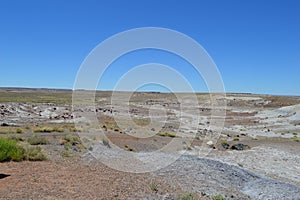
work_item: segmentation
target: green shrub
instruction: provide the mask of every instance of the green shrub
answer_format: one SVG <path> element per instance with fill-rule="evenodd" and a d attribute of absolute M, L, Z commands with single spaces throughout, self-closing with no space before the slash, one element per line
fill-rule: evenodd
<path fill-rule="evenodd" d="M 238 137 L 234 137 L 233 140 L 234 141 L 239 141 L 239 138 Z"/>
<path fill-rule="evenodd" d="M 38 136 L 33 136 L 28 139 L 28 143 L 32 145 L 44 145 L 49 144 L 49 142 L 46 138 Z"/>
<path fill-rule="evenodd" d="M 0 162 L 9 161 L 21 161 L 23 158 L 23 151 L 22 147 L 18 146 L 16 141 L 15 140 L 11 140 L 4 138 L 0 138 Z"/>
<path fill-rule="evenodd" d="M 23 133 L 23 130 L 19 128 L 17 128 L 16 131 L 16 133 Z"/>

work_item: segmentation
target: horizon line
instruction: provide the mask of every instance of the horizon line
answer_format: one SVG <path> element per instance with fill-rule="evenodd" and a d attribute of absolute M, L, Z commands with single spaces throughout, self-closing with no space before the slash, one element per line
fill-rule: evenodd
<path fill-rule="evenodd" d="M 49 87 L 49 88 L 44 87 L 38 88 L 40 87 L 17 87 L 14 86 L 10 87 L 0 87 L 0 89 L 9 90 L 15 89 L 24 90 L 49 90 L 72 91 L 88 91 L 105 92 L 134 92 L 130 91 L 121 91 L 107 90 L 103 90 L 95 89 L 97 90 L 80 89 L 76 89 L 76 90 L 69 88 L 53 88 Z M 224 92 L 224 94 L 238 94 L 253 95 L 257 95 L 276 96 L 283 96 L 296 97 L 300 97 L 300 95 L 291 95 L 277 94 L 261 93 L 243 92 L 234 92 L 230 91 L 232 92 Z M 163 94 L 178 93 L 184 93 L 188 94 L 192 92 L 186 92 L 182 91 L 176 92 L 158 91 L 154 91 L 148 90 L 150 91 L 134 91 L 135 92 L 140 93 L 159 93 Z M 201 92 L 197 91 L 196 94 L 219 94 L 223 92 L 216 93 L 218 92 Z"/>

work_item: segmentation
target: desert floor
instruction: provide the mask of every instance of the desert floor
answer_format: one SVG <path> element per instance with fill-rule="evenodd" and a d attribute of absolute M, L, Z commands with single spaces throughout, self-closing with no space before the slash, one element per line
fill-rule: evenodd
<path fill-rule="evenodd" d="M 20 145 L 41 147 L 47 159 L 43 161 L 0 162 L 0 199 L 189 199 L 254 199 L 300 199 L 300 97 L 275 96 L 250 94 L 188 94 L 138 93 L 130 94 L 123 92 L 113 94 L 109 92 L 97 92 L 91 101 L 92 91 L 80 91 L 72 97 L 72 91 L 65 90 L 1 88 L 0 93 L 0 137 L 14 139 Z M 168 159 L 175 160 L 165 166 Z M 33 143 L 33 139 L 45 142 Z M 170 143 L 170 148 L 164 149 Z M 107 167 L 112 165 L 116 168 Z"/>

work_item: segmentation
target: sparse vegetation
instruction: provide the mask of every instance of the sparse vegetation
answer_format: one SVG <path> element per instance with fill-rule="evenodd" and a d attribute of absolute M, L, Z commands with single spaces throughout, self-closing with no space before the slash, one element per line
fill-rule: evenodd
<path fill-rule="evenodd" d="M 19 134 L 23 133 L 23 130 L 19 128 L 17 128 L 16 131 L 16 133 L 20 133 Z"/>
<path fill-rule="evenodd" d="M 22 141 L 22 142 L 26 141 L 26 138 L 24 137 L 12 135 L 13 136 L 9 136 L 8 139 L 13 140 L 19 142 L 17 141 Z"/>
<path fill-rule="evenodd" d="M 213 195 L 213 200 L 226 200 L 226 199 L 223 195 L 219 194 L 218 194 L 214 196 Z"/>
<path fill-rule="evenodd" d="M 146 126 L 150 124 L 150 119 L 146 118 L 133 118 L 133 122 L 138 125 L 141 126 Z"/>
<path fill-rule="evenodd" d="M 49 142 L 46 138 L 39 136 L 33 135 L 35 136 L 30 136 L 32 137 L 28 138 L 28 143 L 32 145 L 45 145 L 49 144 Z"/>
<path fill-rule="evenodd" d="M 158 192 L 158 184 L 154 181 L 152 180 L 150 184 L 150 187 L 151 191 L 156 192 Z"/>
<path fill-rule="evenodd" d="M 33 182 L 38 182 L 39 180 L 39 179 L 35 177 L 34 179 L 33 177 Z"/>
<path fill-rule="evenodd" d="M 45 155 L 42 153 L 42 149 L 39 147 L 23 147 L 16 142 L 18 141 L 12 139 L 0 138 L 0 162 L 9 161 L 19 161 L 23 160 L 36 161 L 41 161 L 46 159 Z"/>
<path fill-rule="evenodd" d="M 101 127 L 105 129 L 105 130 L 110 129 L 110 130 L 119 129 L 119 128 L 113 117 L 107 116 L 101 116 L 100 119 L 101 123 L 98 125 Z"/>
<path fill-rule="evenodd" d="M 183 193 L 179 195 L 176 199 L 177 200 L 195 200 L 196 198 L 194 194 L 186 192 L 187 193 Z"/>
<path fill-rule="evenodd" d="M 68 129 L 70 130 L 68 131 L 73 132 L 81 132 L 81 130 L 74 127 L 72 127 Z"/>
<path fill-rule="evenodd" d="M 135 148 L 128 146 L 130 145 L 126 145 L 124 146 L 126 151 L 137 152 L 139 151 Z"/>
<path fill-rule="evenodd" d="M 283 148 L 298 147 L 300 133 L 292 133 L 297 131 L 296 127 L 291 127 L 286 123 L 282 123 L 283 127 L 272 124 L 268 124 L 270 120 L 260 122 L 255 114 L 262 111 L 281 107 L 277 103 L 272 106 L 260 104 L 265 97 L 258 101 L 238 100 L 236 105 L 231 101 L 226 127 L 233 127 L 221 134 L 218 142 L 212 139 L 213 144 L 209 147 L 207 141 L 214 132 L 204 123 L 198 122 L 202 125 L 199 129 L 195 126 L 190 127 L 186 126 L 180 127 L 179 121 L 185 124 L 185 113 L 177 116 L 177 112 L 180 108 L 180 104 L 164 96 L 150 94 L 138 94 L 138 101 L 133 101 L 135 107 L 132 113 L 132 118 L 125 116 L 122 107 L 123 103 L 112 108 L 114 112 L 104 110 L 110 106 L 110 93 L 100 94 L 99 100 L 95 101 L 96 114 L 99 121 L 89 123 L 95 127 L 94 131 L 87 132 L 87 121 L 81 120 L 83 115 L 72 115 L 70 105 L 60 105 L 50 102 L 44 104 L 30 103 L 3 103 L 0 107 L 10 112 L 4 112 L 2 121 L 0 125 L 0 133 L 8 135 L 0 135 L 12 141 L 11 146 L 18 149 L 12 151 L 9 156 L 5 155 L 4 161 L 43 160 L 49 155 L 49 162 L 33 163 L 26 162 L 20 163 L 5 163 L 3 173 L 11 175 L 9 168 L 13 166 L 14 173 L 21 172 L 27 176 L 21 178 L 32 183 L 41 181 L 41 184 L 32 184 L 41 187 L 57 187 L 52 178 L 56 180 L 57 176 L 49 176 L 50 173 L 57 173 L 59 179 L 64 179 L 59 184 L 69 187 L 70 177 L 76 173 L 80 173 L 74 179 L 81 178 L 82 184 L 86 184 L 89 177 L 101 173 L 104 179 L 92 185 L 96 186 L 108 176 L 112 179 L 126 182 L 127 189 L 122 188 L 120 184 L 114 184 L 104 187 L 103 198 L 123 198 L 123 191 L 134 188 L 141 181 L 147 184 L 140 185 L 145 194 L 155 198 L 161 197 L 165 194 L 165 198 L 169 198 L 183 200 L 202 199 L 220 200 L 238 198 L 238 195 L 233 197 L 216 194 L 233 189 L 237 195 L 240 188 L 235 186 L 246 181 L 243 177 L 238 175 L 236 179 L 226 179 L 227 173 L 226 166 L 224 173 L 209 173 L 217 167 L 223 169 L 222 164 L 209 165 L 210 168 L 195 166 L 199 161 L 190 162 L 198 149 L 198 145 L 203 145 L 205 149 L 216 148 L 211 152 L 212 159 L 218 158 L 229 162 L 233 162 L 239 166 L 252 169 L 252 165 L 258 164 L 237 156 L 245 156 L 241 153 L 233 152 L 230 147 L 234 146 L 233 150 L 248 150 L 247 146 L 239 143 L 243 143 L 264 148 L 269 144 L 284 145 Z M 115 151 L 106 147 L 117 145 L 124 150 L 134 152 L 140 151 L 142 152 L 155 151 L 168 143 L 173 137 L 180 144 L 175 151 L 185 149 L 194 151 L 185 153 L 192 155 L 187 160 L 181 159 L 178 164 L 174 163 L 171 173 L 159 172 L 161 177 L 144 175 L 137 176 L 126 173 L 115 173 L 111 170 L 106 173 L 102 173 L 105 168 L 96 165 L 80 167 L 84 164 L 94 158 L 84 154 L 85 149 L 80 150 L 84 143 L 86 148 L 90 150 L 94 147 L 94 153 L 104 151 L 109 153 Z M 138 135 L 139 131 L 134 130 L 135 126 L 121 129 L 111 116 L 115 113 L 123 116 L 124 121 L 133 119 L 140 126 L 149 125 L 149 114 L 148 107 L 153 104 L 163 105 L 169 113 L 166 123 L 162 128 L 156 126 L 154 122 L 150 132 L 157 135 L 137 139 L 130 135 L 120 134 L 125 132 Z M 268 163 L 272 158 L 272 148 L 262 155 L 256 155 L 258 149 L 254 148 L 253 150 L 246 152 L 247 156 L 258 156 L 258 159 L 265 159 Z M 201 97 L 199 103 L 204 102 L 201 121 L 205 122 L 211 110 L 208 106 L 209 97 L 204 96 L 207 101 Z M 284 162 L 292 166 L 296 162 L 292 159 L 278 159 L 278 171 L 284 169 Z M 257 120 L 255 128 L 255 134 L 249 134 L 239 132 L 240 127 L 248 127 L 251 133 L 253 120 Z M 204 184 L 189 184 L 202 173 L 208 179 L 202 180 Z M 212 184 L 220 180 L 220 184 L 215 184 L 214 191 L 220 191 L 212 194 L 206 188 L 206 181 Z M 18 179 L 18 176 L 13 176 L 4 180 L 14 188 L 19 189 L 23 185 L 14 186 L 15 181 L 9 179 Z M 278 135 L 264 133 L 263 125 L 268 127 Z M 78 112 L 91 112 L 90 107 L 78 107 Z M 293 176 L 294 167 L 286 170 L 288 176 L 284 181 Z M 145 95 L 149 95 L 149 99 L 158 99 L 145 105 Z M 265 172 L 273 176 L 277 171 L 271 171 L 266 167 Z M 177 178 L 182 178 L 183 187 L 178 187 Z M 107 137 L 97 133 L 98 129 L 105 132 Z M 191 139 L 195 139 L 192 144 L 185 142 L 185 139 Z M 182 193 L 182 188 L 193 187 L 192 189 Z M 160 120 L 164 118 L 159 115 L 151 120 Z M 78 136 L 79 129 L 88 133 Z M 289 150 L 287 156 L 293 158 L 297 156 L 292 154 Z M 188 111 L 188 119 L 192 117 L 193 113 Z M 75 127 L 71 120 L 72 119 L 79 124 Z M 31 146 L 33 145 L 48 144 L 52 145 L 44 146 Z M 212 162 L 208 159 L 202 162 L 210 164 Z M 126 152 L 139 157 L 141 154 Z M 98 149 L 99 142 L 105 146 Z M 0 159 L 4 154 L 0 148 Z M 61 160 L 68 160 L 60 166 Z M 69 169 L 72 165 L 76 163 L 75 168 Z M 39 173 L 31 174 L 32 169 Z M 42 170 L 51 166 L 51 170 Z M 20 194 L 27 188 L 21 188 Z M 6 195 L 13 190 L 9 188 Z M 257 141 L 251 141 L 251 137 L 258 137 L 252 139 Z M 210 193 L 206 195 L 202 190 Z M 135 197 L 128 194 L 128 198 Z M 213 174 L 207 177 L 206 173 Z M 197 193 L 188 193 L 196 190 Z M 226 156 L 231 156 L 229 161 Z M 221 188 L 221 183 L 226 187 Z M 273 159 L 277 159 L 277 154 Z M 186 163 L 187 168 L 183 168 Z M 166 179 L 166 183 L 161 182 Z M 45 180 L 49 184 L 44 184 Z M 174 109 L 174 113 L 170 112 Z"/>
<path fill-rule="evenodd" d="M 9 161 L 21 161 L 23 158 L 23 150 L 21 146 L 19 146 L 15 140 L 12 140 L 4 138 L 0 138 L 0 162 Z"/>
<path fill-rule="evenodd" d="M 24 160 L 35 161 L 41 161 L 46 160 L 46 156 L 43 153 L 41 148 L 39 147 L 26 147 L 28 148 L 24 148 Z"/>
<path fill-rule="evenodd" d="M 63 150 L 65 151 L 62 151 L 60 155 L 63 157 L 68 158 L 66 157 L 71 157 L 69 152 L 67 150 Z"/>
<path fill-rule="evenodd" d="M 68 134 L 64 136 L 63 140 L 65 140 L 62 142 L 66 143 L 70 143 L 73 147 L 73 145 L 76 145 L 81 143 L 80 138 L 78 136 L 74 135 L 72 135 Z"/>
<path fill-rule="evenodd" d="M 77 149 L 78 150 L 82 150 L 86 148 L 82 145 L 82 143 L 79 137 L 80 136 L 74 135 L 72 135 L 68 134 L 64 136 L 60 143 L 63 145 L 65 150 L 69 150 L 73 147 Z"/>
<path fill-rule="evenodd" d="M 12 133 L 12 131 L 8 129 L 0 129 L 0 134 L 7 134 Z"/>
<path fill-rule="evenodd" d="M 14 92 L 0 91 L 0 102 L 19 102 L 38 103 L 46 103 L 50 102 L 57 103 L 64 103 L 62 104 L 68 103 L 72 103 L 72 93 L 70 92 L 60 91 L 56 91 L 52 90 L 54 91 L 43 91 L 35 92 L 37 91 L 19 92 Z"/>
<path fill-rule="evenodd" d="M 192 147 L 190 145 L 186 145 L 182 148 L 185 150 L 191 151 L 192 149 Z"/>
<path fill-rule="evenodd" d="M 298 142 L 300 142 L 300 139 L 298 138 L 294 138 L 293 141 Z"/>
<path fill-rule="evenodd" d="M 64 132 L 64 129 L 63 128 L 55 127 L 39 127 L 41 128 L 37 128 L 33 131 L 36 132 L 45 132 L 49 133 L 54 132 Z"/>
<path fill-rule="evenodd" d="M 171 137 L 172 138 L 176 137 L 176 134 L 172 133 L 158 133 L 157 135 L 164 137 Z"/>
<path fill-rule="evenodd" d="M 221 139 L 220 143 L 223 144 L 228 144 L 228 143 L 227 139 L 223 138 L 224 139 Z"/>
<path fill-rule="evenodd" d="M 110 148 L 111 147 L 109 143 L 109 140 L 107 138 L 103 138 L 102 141 L 103 145 L 104 145 Z"/>

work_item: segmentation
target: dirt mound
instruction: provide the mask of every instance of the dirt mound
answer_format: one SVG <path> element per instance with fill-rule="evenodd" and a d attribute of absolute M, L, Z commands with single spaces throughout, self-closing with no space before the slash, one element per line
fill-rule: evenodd
<path fill-rule="evenodd" d="M 196 158 L 192 156 L 183 156 L 171 165 L 164 169 L 155 172 L 158 176 L 169 177 L 170 181 L 178 183 L 183 189 L 190 190 L 195 192 L 200 191 L 204 191 L 209 194 L 213 194 L 220 193 L 229 197 L 231 196 L 237 199 L 260 199 L 300 199 L 300 187 L 290 184 L 266 178 L 233 165 L 230 165 L 219 161 L 203 158 Z"/>

